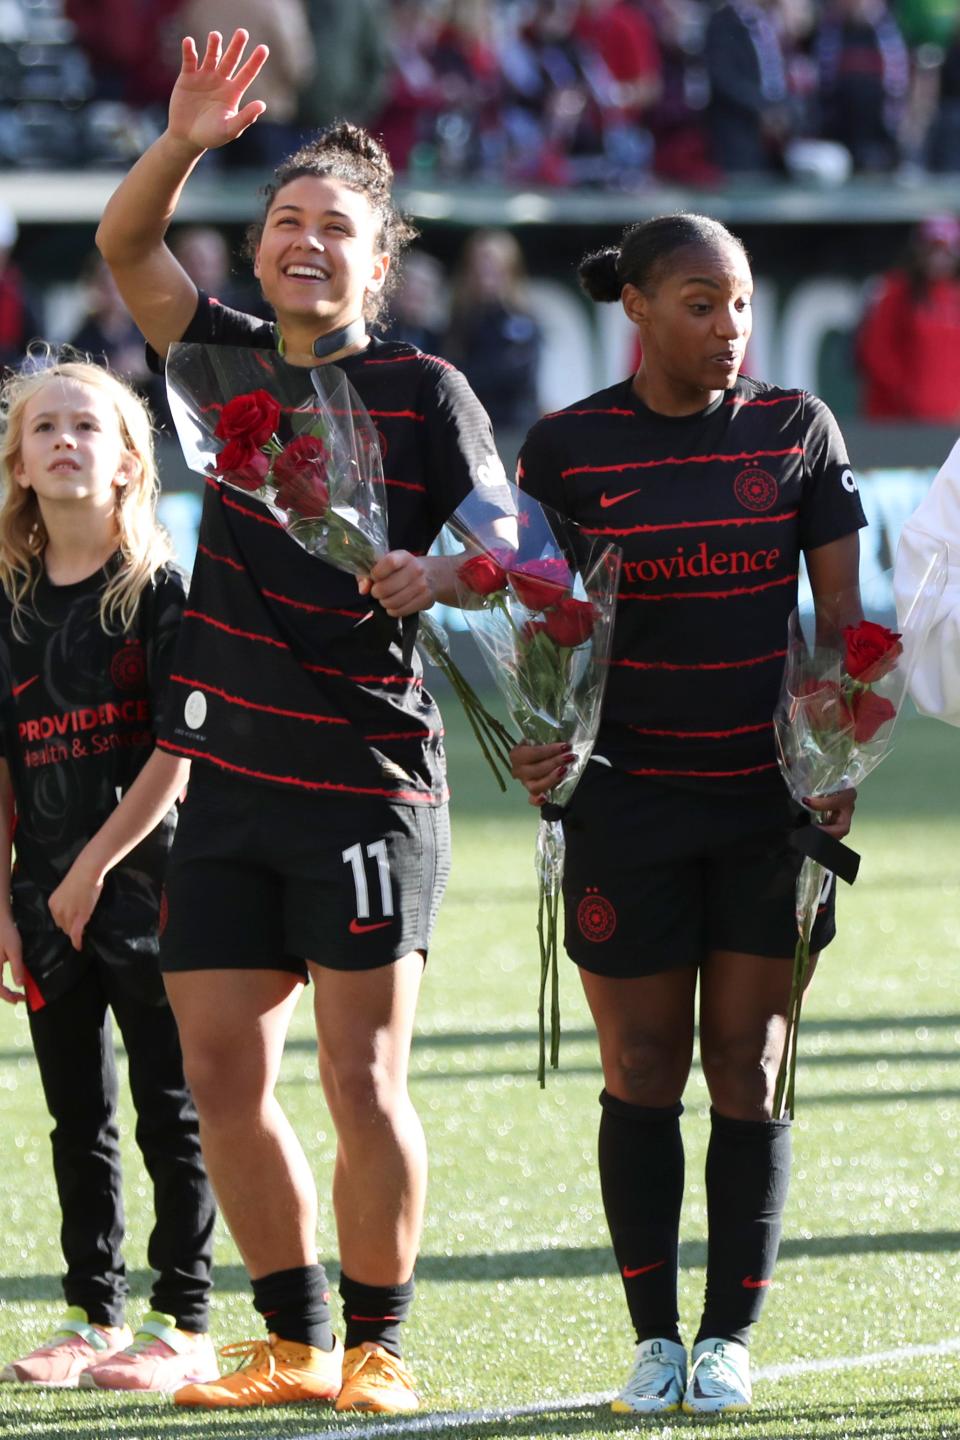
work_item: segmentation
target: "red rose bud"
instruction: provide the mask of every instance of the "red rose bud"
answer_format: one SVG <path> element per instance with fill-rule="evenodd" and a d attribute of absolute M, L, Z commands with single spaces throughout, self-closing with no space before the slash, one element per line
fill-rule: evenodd
<path fill-rule="evenodd" d="M 509 571 L 509 580 L 517 598 L 528 610 L 539 611 L 557 605 L 572 588 L 573 579 L 567 563 L 559 558 L 545 558 L 524 562 Z"/>
<path fill-rule="evenodd" d="M 249 491 L 255 491 L 263 485 L 270 467 L 269 458 L 255 446 L 240 439 L 229 441 L 216 457 L 215 472 L 225 480 L 239 488 Z"/>
<path fill-rule="evenodd" d="M 859 743 L 866 743 L 874 739 L 879 730 L 896 716 L 896 708 L 889 699 L 869 691 L 861 691 L 853 696 L 851 704 L 854 727 L 854 740 Z"/>
<path fill-rule="evenodd" d="M 242 440 L 253 446 L 260 447 L 270 440 L 277 428 L 281 412 L 278 402 L 266 391 L 261 389 L 237 396 L 224 405 L 215 432 L 216 437 L 228 440 Z"/>
<path fill-rule="evenodd" d="M 593 631 L 596 619 L 595 608 L 592 603 L 571 598 L 567 598 L 558 602 L 556 606 L 546 612 L 545 619 L 545 630 L 558 645 L 573 648 L 589 638 Z"/>
<path fill-rule="evenodd" d="M 273 478 L 277 485 L 277 504 L 282 508 L 295 511 L 304 518 L 321 519 L 327 512 L 330 501 L 329 489 L 326 482 L 327 464 L 327 449 L 319 437 L 303 436 L 289 443 L 273 462 Z"/>
<path fill-rule="evenodd" d="M 487 596 L 505 588 L 507 581 L 507 572 L 493 553 L 484 552 L 470 557 L 459 565 L 457 572 L 458 578 L 469 590 L 478 595 Z"/>
<path fill-rule="evenodd" d="M 867 684 L 873 683 L 891 670 L 902 652 L 901 635 L 873 622 L 863 620 L 856 626 L 845 627 L 846 655 L 845 663 L 847 672 L 851 677 Z"/>

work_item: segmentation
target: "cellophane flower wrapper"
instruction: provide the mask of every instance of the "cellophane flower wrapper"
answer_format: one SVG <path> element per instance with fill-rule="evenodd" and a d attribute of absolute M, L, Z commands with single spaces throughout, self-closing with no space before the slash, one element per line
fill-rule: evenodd
<path fill-rule="evenodd" d="M 378 433 L 364 405 L 342 370 L 331 364 L 309 368 L 289 366 L 274 352 L 250 348 L 180 343 L 170 348 L 166 367 L 168 397 L 184 457 L 190 468 L 260 501 L 281 526 L 303 549 L 340 569 L 363 578 L 389 549 L 386 495 Z M 443 628 L 423 614 L 403 620 L 404 636 L 417 634 L 424 651 L 446 676 L 459 699 L 501 790 L 505 790 L 513 738 L 501 723 L 486 711 L 453 661 Z"/>
<path fill-rule="evenodd" d="M 543 1086 L 546 1066 L 545 996 L 548 983 L 551 990 L 550 1064 L 556 1069 L 559 1057 L 558 928 L 564 853 L 562 812 L 573 794 L 596 740 L 610 654 L 621 558 L 619 547 L 590 538 L 574 523 L 508 483 L 494 491 L 475 490 L 447 522 L 441 537 L 443 552 L 456 559 L 455 582 L 464 617 L 506 705 L 510 719 L 524 741 L 538 745 L 565 741 L 575 756 L 566 774 L 548 795 L 538 830 L 536 860 L 539 893 L 538 922 L 541 964 L 539 1001 L 540 1035 L 538 1078 Z"/>
<path fill-rule="evenodd" d="M 800 804 L 852 787 L 857 788 L 890 752 L 896 723 L 908 691 L 911 675 L 933 621 L 947 575 L 946 547 L 931 543 L 929 557 L 898 631 L 890 574 L 886 571 L 860 592 L 819 599 L 816 617 L 796 610 L 790 616 L 784 676 L 773 720 L 780 771 L 793 798 Z M 804 856 L 796 888 L 797 943 L 787 1021 L 786 1041 L 774 1095 L 774 1115 L 794 1114 L 798 1029 L 804 989 L 809 978 L 811 934 L 833 855 L 838 873 L 852 884 L 859 858 L 847 847 L 808 828 L 795 835 Z"/>
<path fill-rule="evenodd" d="M 363 578 L 389 549 L 386 495 L 378 433 L 364 405 L 343 371 L 331 363 L 308 368 L 288 365 L 276 352 L 256 348 L 177 343 L 170 347 L 166 364 L 167 395 L 183 455 L 189 469 L 259 500 L 279 524 L 305 550 L 339 569 Z"/>

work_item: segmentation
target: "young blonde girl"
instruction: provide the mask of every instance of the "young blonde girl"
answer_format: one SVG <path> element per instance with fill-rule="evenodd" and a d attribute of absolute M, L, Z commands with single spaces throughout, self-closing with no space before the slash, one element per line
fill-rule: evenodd
<path fill-rule="evenodd" d="M 23 1384 L 165 1391 L 216 1372 L 214 1352 L 206 1333 L 214 1205 L 200 1155 L 196 1114 L 184 1078 L 176 1026 L 164 996 L 157 960 L 164 869 L 188 766 L 154 748 L 153 732 L 184 600 L 183 581 L 155 515 L 158 487 L 149 414 L 137 396 L 117 378 L 89 362 L 48 360 L 38 371 L 8 380 L 0 393 L 2 500 L 0 507 L 0 998 L 14 1004 L 25 1000 L 46 1101 L 53 1120 L 53 1161 L 61 1211 L 67 1315 L 49 1341 L 0 1370 L 0 1380 Z M 126 1047 L 138 1145 L 154 1184 L 156 1219 L 147 1256 L 157 1273 L 149 1313 L 135 1337 L 124 1322 L 123 1216 L 111 1010 Z"/>

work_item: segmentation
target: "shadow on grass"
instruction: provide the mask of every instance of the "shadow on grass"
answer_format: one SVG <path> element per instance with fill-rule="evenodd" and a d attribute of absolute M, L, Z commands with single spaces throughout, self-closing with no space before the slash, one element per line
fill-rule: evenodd
<path fill-rule="evenodd" d="M 436 1283 L 558 1279 L 577 1279 L 617 1273 L 612 1251 L 606 1245 L 460 1254 L 451 1256 L 424 1254 L 417 1260 L 417 1280 Z M 948 1254 L 960 1251 L 960 1231 L 946 1230 L 929 1232 L 888 1232 L 874 1235 L 856 1234 L 785 1238 L 780 1249 L 780 1262 L 802 1259 L 813 1260 L 865 1254 Z M 42 1273 L 30 1276 L 0 1275 L 0 1302 L 60 1300 L 62 1279 L 58 1273 Z M 250 1288 L 246 1273 L 240 1265 L 225 1265 L 215 1269 L 215 1293 L 244 1293 Z M 680 1266 L 687 1270 L 706 1266 L 706 1242 L 694 1241 L 680 1244 Z M 148 1297 L 153 1276 L 145 1268 L 127 1272 L 133 1298 Z M 325 1262 L 331 1284 L 335 1284 L 339 1273 L 335 1262 Z"/>
<path fill-rule="evenodd" d="M 92 1396 L 90 1405 L 60 1399 L 48 1419 L 32 1406 L 28 1432 L 32 1440 L 64 1440 L 65 1433 L 78 1437 L 100 1437 L 106 1429 L 118 1434 L 122 1422 L 122 1440 L 156 1440 L 156 1436 L 189 1436 L 199 1440 L 220 1440 L 232 1436 L 242 1440 L 305 1436 L 342 1436 L 346 1440 L 369 1433 L 371 1422 L 358 1423 L 355 1417 L 337 1417 L 324 1406 L 294 1406 L 225 1415 L 181 1410 L 174 1413 L 168 1403 L 155 1400 L 112 1400 Z M 955 1437 L 959 1397 L 801 1407 L 755 1406 L 749 1413 L 715 1421 L 724 1436 L 734 1432 L 739 1440 L 822 1440 L 842 1433 L 843 1440 L 916 1440 L 933 1435 Z M 606 1405 L 592 1398 L 587 1402 L 558 1401 L 555 1408 L 526 1408 L 467 1412 L 462 1419 L 454 1411 L 425 1409 L 418 1417 L 375 1417 L 376 1434 L 409 1434 L 415 1427 L 441 1439 L 468 1434 L 472 1440 L 531 1440 L 605 1434 L 624 1434 L 624 1417 L 613 1415 Z M 702 1432 L 703 1417 L 668 1416 L 669 1431 Z"/>

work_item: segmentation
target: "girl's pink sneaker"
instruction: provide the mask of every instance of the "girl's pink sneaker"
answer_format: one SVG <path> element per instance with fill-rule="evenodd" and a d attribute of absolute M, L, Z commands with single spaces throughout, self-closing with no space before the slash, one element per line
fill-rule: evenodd
<path fill-rule="evenodd" d="M 49 1387 L 70 1388 L 78 1386 L 81 1376 L 98 1361 L 107 1360 L 130 1344 L 133 1337 L 128 1326 L 91 1325 L 82 1307 L 68 1307 L 66 1317 L 50 1340 L 23 1358 L 9 1363 L 0 1370 L 0 1381 Z"/>

